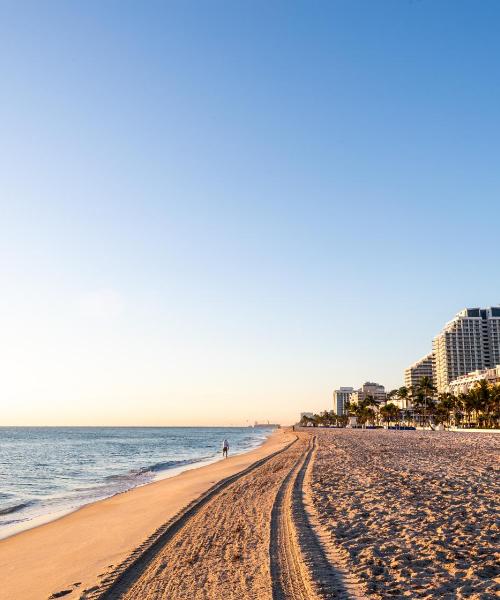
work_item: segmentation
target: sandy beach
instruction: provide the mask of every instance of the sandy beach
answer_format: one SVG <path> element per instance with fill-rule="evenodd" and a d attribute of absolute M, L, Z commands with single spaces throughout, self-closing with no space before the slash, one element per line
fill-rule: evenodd
<path fill-rule="evenodd" d="M 495 520 L 498 494 L 498 436 L 481 433 L 418 432 L 319 429 L 297 432 L 278 431 L 259 449 L 158 482 L 89 506 L 73 514 L 0 543 L 1 599 L 80 598 L 84 600 L 124 599 L 131 600 L 211 600 L 228 599 L 289 600 L 415 598 L 493 599 L 497 591 L 498 525 Z"/>
<path fill-rule="evenodd" d="M 68 599 L 81 597 L 83 590 L 94 588 L 104 576 L 124 559 L 151 534 L 187 504 L 204 492 L 219 480 L 244 469 L 254 462 L 286 446 L 294 438 L 285 430 L 278 430 L 260 447 L 247 453 L 182 473 L 175 477 L 152 483 L 86 506 L 75 512 L 49 523 L 0 541 L 0 571 L 1 575 L 0 600 L 40 600 L 60 591 L 70 591 L 63 596 Z"/>
<path fill-rule="evenodd" d="M 484 433 L 414 432 L 354 430 L 318 431 L 318 452 L 312 473 L 312 499 L 322 527 L 327 531 L 331 542 L 339 551 L 348 568 L 363 584 L 364 589 L 374 598 L 400 597 L 433 599 L 444 598 L 487 600 L 495 598 L 499 588 L 494 580 L 498 575 L 499 554 L 498 501 L 499 435 Z"/>

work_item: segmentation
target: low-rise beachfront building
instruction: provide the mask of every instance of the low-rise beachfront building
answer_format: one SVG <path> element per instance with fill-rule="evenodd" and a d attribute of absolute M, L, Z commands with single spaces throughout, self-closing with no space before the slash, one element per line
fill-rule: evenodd
<path fill-rule="evenodd" d="M 385 387 L 380 384 L 372 382 L 365 382 L 362 387 L 357 390 L 352 392 L 350 400 L 355 403 L 359 403 L 361 401 L 365 399 L 369 396 L 373 396 L 379 403 L 385 402 L 387 396 L 385 391 Z"/>
<path fill-rule="evenodd" d="M 414 406 L 412 406 L 411 397 L 409 396 L 405 398 L 403 398 L 397 395 L 391 397 L 388 401 L 396 405 L 400 410 L 405 410 L 410 409 Z"/>
<path fill-rule="evenodd" d="M 459 312 L 443 329 L 433 340 L 434 366 L 434 378 L 438 393 L 446 392 L 449 383 L 460 377 L 476 371 L 491 369 L 500 364 L 500 307 L 482 308 L 466 308 Z"/>
<path fill-rule="evenodd" d="M 446 389 L 446 391 L 456 396 L 461 393 L 467 393 L 476 386 L 478 382 L 485 380 L 489 383 L 494 384 L 500 383 L 500 364 L 495 367 L 490 369 L 477 370 L 457 378 L 449 383 Z"/>
<path fill-rule="evenodd" d="M 343 416 L 345 413 L 345 406 L 347 402 L 349 402 L 354 391 L 353 387 L 341 387 L 333 392 L 333 409 L 335 413 L 339 416 Z"/>
<path fill-rule="evenodd" d="M 431 352 L 405 369 L 404 378 L 404 386 L 409 389 L 417 387 L 423 377 L 429 377 L 434 381 L 434 354 Z"/>
<path fill-rule="evenodd" d="M 304 418 L 302 417 L 312 418 L 314 417 L 314 413 L 312 412 L 301 412 L 300 415 L 300 419 Z"/>

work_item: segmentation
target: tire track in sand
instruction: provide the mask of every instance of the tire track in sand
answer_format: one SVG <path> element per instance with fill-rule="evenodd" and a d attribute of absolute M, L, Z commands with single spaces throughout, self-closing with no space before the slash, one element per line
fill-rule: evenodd
<path fill-rule="evenodd" d="M 169 587 L 169 580 L 158 581 L 159 577 L 150 576 L 156 562 L 163 564 L 162 555 L 176 554 L 175 548 L 184 543 L 183 552 L 177 552 L 176 564 L 169 560 L 169 565 L 165 569 L 165 576 L 175 579 L 185 565 L 179 565 L 179 561 L 186 558 L 196 540 L 190 530 L 197 527 L 196 536 L 201 532 L 210 538 L 210 531 L 220 524 L 216 521 L 231 519 L 230 515 L 232 504 L 225 502 L 224 496 L 230 493 L 239 481 L 243 485 L 248 481 L 258 483 L 259 475 L 267 480 L 277 477 L 276 486 L 280 484 L 282 479 L 296 460 L 296 454 L 300 453 L 298 446 L 304 445 L 304 441 L 297 438 L 285 447 L 254 463 L 242 471 L 220 481 L 193 502 L 188 505 L 173 518 L 159 528 L 116 568 L 103 579 L 98 587 L 86 591 L 81 595 L 81 600 L 118 600 L 126 597 L 149 598 L 163 598 L 162 586 Z M 233 523 L 225 523 L 221 533 L 231 532 L 239 529 L 241 524 L 235 523 L 233 514 Z M 186 597 L 209 597 L 205 594 L 197 592 Z M 142 591 L 136 596 L 134 590 L 143 583 Z M 275 493 L 269 500 L 269 514 Z M 185 596 L 183 590 L 175 595 L 180 598 Z M 248 493 L 239 494 L 244 500 Z M 196 569 L 195 565 L 190 565 L 190 571 Z M 144 585 L 149 577 L 151 585 Z M 268 473 L 260 473 L 264 468 Z M 147 593 L 143 590 L 148 587 Z"/>
<path fill-rule="evenodd" d="M 81 596 L 81 600 L 213 600 L 223 597 L 229 600 L 358 600 L 363 598 L 347 570 L 340 564 L 318 526 L 312 506 L 307 502 L 310 470 L 316 451 L 316 436 L 302 434 L 286 447 L 258 461 L 246 469 L 221 481 L 160 528 L 116 569 L 102 581 L 98 589 L 88 591 Z"/>
<path fill-rule="evenodd" d="M 270 550 L 272 582 L 273 586 L 272 595 L 273 600 L 364 600 L 364 595 L 359 586 L 352 576 L 336 559 L 335 549 L 330 546 L 327 539 L 316 529 L 317 523 L 312 508 L 304 502 L 304 481 L 309 473 L 309 466 L 316 452 L 316 436 L 312 436 L 306 451 L 300 458 L 284 480 L 276 497 L 271 516 L 271 533 Z"/>

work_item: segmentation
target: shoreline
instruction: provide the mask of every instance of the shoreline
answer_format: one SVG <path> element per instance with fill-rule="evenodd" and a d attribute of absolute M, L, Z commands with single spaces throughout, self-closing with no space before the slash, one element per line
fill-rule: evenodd
<path fill-rule="evenodd" d="M 85 507 L 114 497 L 151 484 L 173 478 L 185 472 L 213 464 L 223 459 L 217 454 L 210 457 L 204 457 L 187 464 L 175 466 L 159 472 L 148 481 L 143 482 L 139 482 L 126 489 L 86 501 L 81 504 L 71 506 L 62 504 L 59 508 L 55 508 L 50 512 L 44 512 L 18 524 L 14 525 L 6 525 L 0 528 L 0 542 L 11 538 L 22 533 L 58 520 L 64 517 L 80 510 Z M 258 444 L 247 449 L 235 452 L 231 456 L 233 457 L 248 453 L 259 448 L 264 445 L 269 438 L 277 431 L 273 430 L 262 440 Z"/>
<path fill-rule="evenodd" d="M 259 446 L 242 453 L 201 465 L 196 464 L 166 478 L 162 478 L 80 507 L 47 523 L 40 524 L 0 540 L 0 568 L 3 578 L 0 599 L 21 598 L 25 600 L 47 597 L 56 591 L 80 584 L 64 597 L 69 599 L 78 597 L 79 590 L 97 585 L 99 575 L 125 558 L 153 532 L 187 504 L 194 500 L 219 480 L 243 470 L 254 462 L 283 447 L 293 438 L 288 429 L 278 429 L 271 433 Z"/>

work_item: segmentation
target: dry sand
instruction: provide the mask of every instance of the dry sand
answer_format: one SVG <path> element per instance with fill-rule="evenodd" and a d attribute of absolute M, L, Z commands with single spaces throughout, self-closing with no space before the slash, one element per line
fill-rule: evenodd
<path fill-rule="evenodd" d="M 295 437 L 285 430 L 278 430 L 260 447 L 250 452 L 189 471 L 175 477 L 144 486 L 87 506 L 58 520 L 0 541 L 0 600 L 46 600 L 52 593 L 67 590 L 73 590 L 64 599 L 78 598 L 83 590 L 94 587 L 102 575 L 118 564 L 162 524 L 178 512 L 181 508 L 208 489 L 216 482 L 233 473 L 243 470 L 255 461 L 287 445 Z"/>
<path fill-rule="evenodd" d="M 149 600 L 306 600 L 370 598 L 489 599 L 496 597 L 498 530 L 498 436 L 481 433 L 413 432 L 354 430 L 310 430 L 296 435 L 281 431 L 258 450 L 96 503 L 60 520 L 0 542 L 1 600 L 47 599 L 52 592 L 71 590 L 64 598 Z M 147 536 L 203 492 L 202 500 L 167 527 L 135 556 L 132 552 Z M 213 483 L 235 473 L 240 475 L 206 495 Z M 124 572 L 112 568 L 128 556 L 131 561 Z M 254 463 L 280 449 L 280 453 Z"/>
<path fill-rule="evenodd" d="M 309 521 L 303 492 L 305 479 L 314 455 L 315 441 L 309 433 L 300 433 L 297 440 L 282 452 L 269 458 L 265 463 L 254 465 L 252 469 L 197 506 L 196 511 L 181 518 L 181 522 L 167 529 L 150 551 L 143 551 L 124 573 L 113 573 L 96 595 L 90 594 L 87 600 L 320 600 L 325 598 L 350 599 L 361 597 L 345 593 L 353 587 L 345 573 L 339 573 L 327 560 Z"/>
<path fill-rule="evenodd" d="M 352 571 L 362 582 L 372 598 L 392 598 L 396 597 L 486 600 L 495 598 L 499 588 L 494 580 L 499 574 L 499 535 L 498 511 L 499 435 L 483 433 L 466 433 L 363 430 L 318 430 L 318 451 L 312 473 L 312 499 L 321 524 L 329 533 L 332 544 L 339 548 Z"/>
<path fill-rule="evenodd" d="M 120 598 L 127 600 L 237 600 L 246 599 L 273 600 L 269 556 L 271 514 L 275 497 L 282 482 L 305 449 L 308 437 L 304 436 L 285 452 L 280 454 L 227 487 L 203 507 L 156 555 L 145 567 L 134 584 Z"/>

